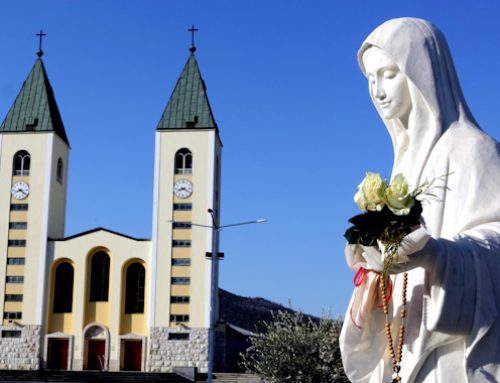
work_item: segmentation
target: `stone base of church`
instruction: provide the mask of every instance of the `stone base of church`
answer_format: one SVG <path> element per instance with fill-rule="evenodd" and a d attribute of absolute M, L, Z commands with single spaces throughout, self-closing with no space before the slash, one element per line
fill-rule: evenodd
<path fill-rule="evenodd" d="M 39 354 L 40 356 L 41 326 L 35 325 L 23 325 L 22 327 L 18 326 L 0 326 L 1 335 L 0 340 L 0 369 L 19 370 L 38 370 L 40 363 Z"/>
<path fill-rule="evenodd" d="M 154 327 L 150 329 L 149 349 L 148 366 L 147 370 L 151 372 L 170 372 L 177 367 L 195 367 L 198 372 L 207 372 L 208 368 L 208 351 L 209 329 L 205 328 L 180 328 Z M 188 339 L 178 339 L 187 336 L 179 334 L 187 334 Z"/>

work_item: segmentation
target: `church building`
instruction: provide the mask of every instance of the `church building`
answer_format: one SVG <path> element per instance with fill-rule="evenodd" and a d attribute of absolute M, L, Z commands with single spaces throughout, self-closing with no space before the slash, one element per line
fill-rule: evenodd
<path fill-rule="evenodd" d="M 40 52 L 33 67 L 0 127 L 0 246 L 4 249 L 0 254 L 0 303 L 2 314 L 0 341 L 0 369 L 40 369 L 132 371 L 165 372 L 177 367 L 196 367 L 201 373 L 208 370 L 210 329 L 217 312 L 217 261 L 211 254 L 218 254 L 218 227 L 220 207 L 221 142 L 193 47 L 155 131 L 151 128 L 151 134 L 155 134 L 154 188 L 151 239 L 137 238 L 103 228 L 98 228 L 70 236 L 65 236 L 66 200 L 70 143 Z"/>

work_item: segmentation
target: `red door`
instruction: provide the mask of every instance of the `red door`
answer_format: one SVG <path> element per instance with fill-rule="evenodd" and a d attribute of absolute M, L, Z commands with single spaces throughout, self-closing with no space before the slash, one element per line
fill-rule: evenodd
<path fill-rule="evenodd" d="M 67 370 L 68 366 L 68 349 L 69 343 L 68 339 L 61 339 L 49 338 L 48 344 L 47 367 L 48 369 L 61 370 Z"/>
<path fill-rule="evenodd" d="M 104 366 L 105 356 L 105 340 L 89 340 L 88 343 L 87 366 L 86 370 L 102 370 Z"/>
<path fill-rule="evenodd" d="M 127 371 L 141 371 L 142 349 L 142 340 L 123 340 L 123 353 L 124 351 L 123 360 L 123 365 L 122 370 Z"/>

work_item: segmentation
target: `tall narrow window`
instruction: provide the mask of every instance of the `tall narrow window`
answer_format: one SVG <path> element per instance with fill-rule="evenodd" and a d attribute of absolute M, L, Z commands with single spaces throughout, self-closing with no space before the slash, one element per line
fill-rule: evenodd
<path fill-rule="evenodd" d="M 174 221 L 173 223 L 172 221 L 172 228 L 175 229 L 191 229 L 193 223 L 189 222 Z"/>
<path fill-rule="evenodd" d="M 4 312 L 4 319 L 22 319 L 22 312 Z"/>
<path fill-rule="evenodd" d="M 72 265 L 68 262 L 64 262 L 57 266 L 55 273 L 54 292 L 54 300 L 53 313 L 67 313 L 72 312 L 73 286 L 74 278 L 74 270 Z"/>
<path fill-rule="evenodd" d="M 9 225 L 9 229 L 19 230 L 23 229 L 27 229 L 27 222 L 10 222 Z"/>
<path fill-rule="evenodd" d="M 190 203 L 174 203 L 173 205 L 173 209 L 176 210 L 182 210 L 186 211 L 188 210 L 192 210 L 192 204 Z"/>
<path fill-rule="evenodd" d="M 192 174 L 192 162 L 193 158 L 192 153 L 191 151 L 185 148 L 178 150 L 175 156 L 175 173 L 178 174 Z"/>
<path fill-rule="evenodd" d="M 220 181 L 220 165 L 219 158 L 217 155 L 216 159 L 215 176 L 215 202 L 218 206 L 219 201 L 219 197 Z"/>
<path fill-rule="evenodd" d="M 172 246 L 175 247 L 191 247 L 191 240 L 173 240 L 172 242 Z"/>
<path fill-rule="evenodd" d="M 171 284 L 176 285 L 190 285 L 190 277 L 172 277 L 171 280 Z"/>
<path fill-rule="evenodd" d="M 29 175 L 30 167 L 30 155 L 27 151 L 23 150 L 22 151 L 18 151 L 14 156 L 13 165 L 13 175 L 18 176 L 25 176 Z"/>
<path fill-rule="evenodd" d="M 189 315 L 185 314 L 177 314 L 175 315 L 170 315 L 170 321 L 173 322 L 189 322 Z"/>
<path fill-rule="evenodd" d="M 128 268 L 126 274 L 126 284 L 125 307 L 125 314 L 136 313 L 144 313 L 144 299 L 145 277 L 145 270 L 143 266 L 139 263 L 132 263 Z"/>
<path fill-rule="evenodd" d="M 108 301 L 109 284 L 109 280 L 110 260 L 109 256 L 106 252 L 100 251 L 95 254 L 92 258 L 91 265 L 91 272 L 90 295 L 90 301 Z"/>
<path fill-rule="evenodd" d="M 64 170 L 62 158 L 59 158 L 57 163 L 57 167 L 56 178 L 58 182 L 62 184 L 63 182 L 63 172 Z"/>
<path fill-rule="evenodd" d="M 28 204 L 26 203 L 22 204 L 11 204 L 10 206 L 11 210 L 16 211 L 27 211 L 28 209 Z"/>
<path fill-rule="evenodd" d="M 6 276 L 6 283 L 13 283 L 20 284 L 24 283 L 24 276 L 20 276 L 16 275 L 17 276 Z"/>

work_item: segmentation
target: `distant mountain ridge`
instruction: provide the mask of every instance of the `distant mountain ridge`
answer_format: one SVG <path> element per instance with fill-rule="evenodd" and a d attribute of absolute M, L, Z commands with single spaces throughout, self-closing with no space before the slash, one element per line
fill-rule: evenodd
<path fill-rule="evenodd" d="M 219 289 L 220 320 L 230 323 L 234 325 L 253 332 L 262 332 L 262 326 L 258 324 L 263 321 L 268 322 L 273 321 L 272 312 L 282 311 L 293 312 L 297 311 L 290 308 L 260 297 L 243 297 L 230 292 L 223 289 Z M 314 321 L 318 321 L 319 318 L 309 315 L 304 316 L 309 317 Z"/>

